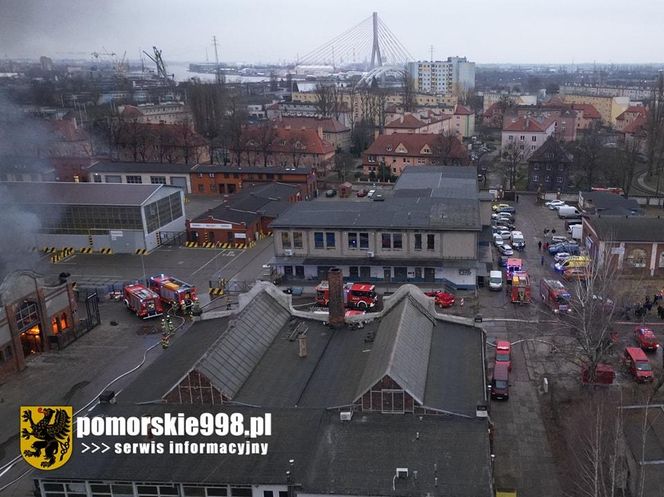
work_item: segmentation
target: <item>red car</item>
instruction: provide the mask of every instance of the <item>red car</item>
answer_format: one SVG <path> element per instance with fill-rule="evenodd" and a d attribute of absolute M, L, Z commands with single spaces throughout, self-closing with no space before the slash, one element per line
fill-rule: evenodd
<path fill-rule="evenodd" d="M 508 366 L 508 371 L 511 371 L 511 346 L 510 342 L 498 340 L 496 343 L 496 357 L 495 359 L 496 363 L 506 363 Z"/>
<path fill-rule="evenodd" d="M 657 338 L 653 330 L 648 328 L 642 327 L 637 327 L 634 331 L 634 337 L 636 341 L 641 348 L 645 350 L 656 350 L 659 346 Z"/>
<path fill-rule="evenodd" d="M 368 190 L 364 189 L 360 189 L 362 190 L 357 191 L 356 196 L 359 197 L 364 197 L 368 195 Z"/>
<path fill-rule="evenodd" d="M 441 307 L 446 308 L 452 307 L 455 303 L 455 296 L 450 293 L 442 291 L 433 291 L 431 292 L 425 292 L 425 296 L 426 295 L 430 297 L 434 297 L 436 305 Z"/>

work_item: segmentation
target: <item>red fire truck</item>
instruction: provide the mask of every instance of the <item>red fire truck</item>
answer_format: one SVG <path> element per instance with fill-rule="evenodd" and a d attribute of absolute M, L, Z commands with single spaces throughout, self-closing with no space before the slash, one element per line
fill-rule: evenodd
<path fill-rule="evenodd" d="M 511 283 L 514 273 L 523 270 L 523 261 L 519 258 L 508 258 L 507 261 L 505 270 L 506 276 L 506 282 Z"/>
<path fill-rule="evenodd" d="M 556 313 L 560 313 L 571 312 L 571 308 L 570 303 L 571 299 L 571 295 L 559 280 L 542 278 L 540 282 L 540 295 L 545 304 Z"/>
<path fill-rule="evenodd" d="M 175 307 L 179 310 L 186 310 L 191 308 L 198 299 L 195 287 L 173 277 L 162 274 L 149 278 L 149 287 L 160 296 L 163 304 L 170 307 Z"/>
<path fill-rule="evenodd" d="M 159 295 L 153 291 L 140 284 L 132 284 L 124 287 L 123 294 L 125 304 L 127 308 L 141 318 L 145 319 L 162 315 L 163 309 Z"/>
<path fill-rule="evenodd" d="M 356 308 L 362 310 L 374 309 L 379 298 L 375 292 L 375 285 L 364 283 L 346 283 L 343 287 L 343 294 L 345 307 L 350 308 Z M 328 306 L 329 302 L 329 286 L 328 281 L 324 280 L 316 288 L 316 304 L 323 306 Z"/>
<path fill-rule="evenodd" d="M 530 280 L 527 272 L 523 271 L 518 271 L 513 273 L 512 280 L 511 299 L 512 303 L 526 304 L 531 302 L 531 295 Z"/>

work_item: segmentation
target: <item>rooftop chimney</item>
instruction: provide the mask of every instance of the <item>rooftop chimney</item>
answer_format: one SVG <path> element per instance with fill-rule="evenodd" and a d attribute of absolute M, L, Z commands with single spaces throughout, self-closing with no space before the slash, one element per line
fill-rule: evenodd
<path fill-rule="evenodd" d="M 343 276 L 341 270 L 338 268 L 332 268 L 328 271 L 329 299 L 329 322 L 330 326 L 337 329 L 341 328 L 345 325 L 345 321 L 344 317 L 345 313 L 344 308 L 343 285 Z"/>

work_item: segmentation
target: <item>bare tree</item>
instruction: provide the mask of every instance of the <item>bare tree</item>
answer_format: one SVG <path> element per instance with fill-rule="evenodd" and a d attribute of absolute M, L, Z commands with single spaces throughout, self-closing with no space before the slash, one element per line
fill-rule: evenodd
<path fill-rule="evenodd" d="M 337 97 L 336 86 L 333 84 L 317 83 L 315 90 L 315 105 L 317 112 L 321 117 L 326 118 L 332 117 L 334 115 L 337 105 Z"/>
<path fill-rule="evenodd" d="M 458 165 L 459 159 L 453 155 L 459 148 L 460 144 L 454 132 L 448 131 L 443 133 L 438 134 L 434 143 L 432 152 L 432 156 L 439 160 L 441 165 Z"/>
<path fill-rule="evenodd" d="M 225 142 L 221 136 L 224 130 L 224 122 L 226 114 L 228 92 L 226 86 L 223 82 L 210 84 L 195 83 L 187 88 L 187 96 L 188 104 L 192 112 L 195 130 L 208 141 L 210 159 L 214 163 L 217 149 Z"/>
<path fill-rule="evenodd" d="M 585 187 L 589 190 L 593 187 L 593 183 L 601 165 L 602 145 L 603 146 L 599 127 L 597 126 L 588 129 L 574 147 L 574 154 L 576 168 L 582 175 L 585 180 Z"/>
<path fill-rule="evenodd" d="M 402 105 L 405 112 L 411 112 L 414 110 L 416 102 L 416 92 L 414 82 L 412 77 L 409 71 L 405 69 L 402 74 L 401 82 L 402 90 Z"/>
<path fill-rule="evenodd" d="M 513 142 L 502 148 L 501 156 L 501 164 L 509 184 L 507 190 L 514 190 L 517 181 L 521 175 L 521 166 L 529 157 L 529 151 L 525 149 L 525 145 Z"/>
<path fill-rule="evenodd" d="M 664 155 L 664 75 L 660 73 L 652 89 L 650 101 L 648 107 L 648 111 L 646 127 L 647 131 L 647 149 L 648 175 L 650 176 L 660 169 L 661 169 L 662 155 Z"/>
<path fill-rule="evenodd" d="M 355 169 L 355 162 L 351 154 L 338 149 L 337 150 L 334 157 L 334 168 L 337 173 L 339 179 L 343 182 L 352 179 L 352 175 Z"/>
<path fill-rule="evenodd" d="M 272 153 L 273 145 L 276 135 L 273 123 L 270 121 L 264 121 L 259 126 L 258 130 L 259 148 L 263 158 L 263 165 L 268 166 Z"/>
<path fill-rule="evenodd" d="M 228 109 L 225 116 L 223 129 L 223 133 L 227 142 L 236 155 L 236 163 L 240 165 L 243 145 L 242 141 L 243 133 L 243 129 L 247 120 L 247 108 L 242 104 L 238 95 L 232 95 L 228 101 Z"/>

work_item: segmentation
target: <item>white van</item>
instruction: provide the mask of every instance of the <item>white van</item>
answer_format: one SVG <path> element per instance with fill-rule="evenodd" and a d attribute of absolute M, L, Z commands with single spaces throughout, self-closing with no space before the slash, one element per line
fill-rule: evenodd
<path fill-rule="evenodd" d="M 525 248 L 526 243 L 523 235 L 522 232 L 518 231 L 512 231 L 511 234 L 511 243 L 512 247 L 518 250 Z"/>
<path fill-rule="evenodd" d="M 502 271 L 496 270 L 490 271 L 489 280 L 489 289 L 491 290 L 498 291 L 502 290 L 503 286 L 503 276 Z"/>
<path fill-rule="evenodd" d="M 576 208 L 572 206 L 561 206 L 558 210 L 558 214 L 559 218 L 576 218 L 581 216 L 581 212 Z"/>
<path fill-rule="evenodd" d="M 367 195 L 367 198 L 371 199 L 376 193 L 376 191 L 375 189 L 370 189 Z"/>

